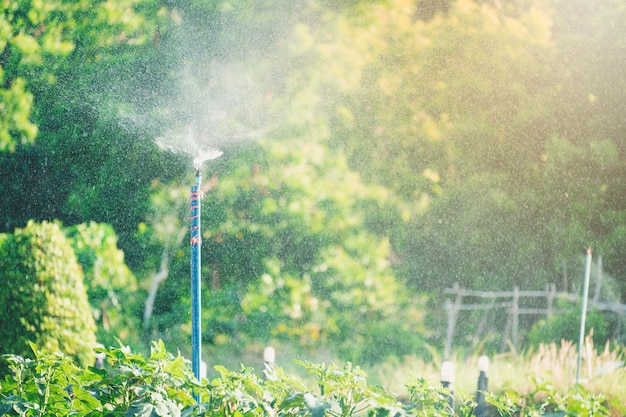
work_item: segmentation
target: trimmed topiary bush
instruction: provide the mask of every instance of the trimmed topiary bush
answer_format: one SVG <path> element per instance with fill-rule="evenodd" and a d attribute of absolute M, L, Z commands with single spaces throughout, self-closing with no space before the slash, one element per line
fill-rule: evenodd
<path fill-rule="evenodd" d="M 33 353 L 28 344 L 29 341 L 44 349 L 63 352 L 84 365 L 93 363 L 94 357 L 93 349 L 96 343 L 94 321 L 83 282 L 83 274 L 73 251 L 59 225 L 47 222 L 37 223 L 30 221 L 25 228 L 16 230 L 13 235 L 4 235 L 0 241 L 0 281 L 2 288 L 0 292 L 0 352 L 28 356 Z"/>

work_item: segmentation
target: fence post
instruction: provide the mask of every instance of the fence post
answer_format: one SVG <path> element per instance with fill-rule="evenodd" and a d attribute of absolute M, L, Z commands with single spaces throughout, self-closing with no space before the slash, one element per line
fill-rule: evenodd
<path fill-rule="evenodd" d="M 580 369 L 582 361 L 582 351 L 585 333 L 585 325 L 587 309 L 588 297 L 588 291 L 590 276 L 590 272 L 592 252 L 591 248 L 588 248 L 586 253 L 585 270 L 583 289 L 582 300 L 581 314 L 579 339 L 578 350 L 577 366 L 576 377 L 576 383 L 578 386 L 580 379 Z"/>
<path fill-rule="evenodd" d="M 599 302 L 601 289 L 602 273 L 602 256 L 598 256 L 597 261 L 597 274 L 595 286 L 595 290 L 593 300 L 593 306 L 597 306 Z"/>
<path fill-rule="evenodd" d="M 514 288 L 513 295 L 512 307 L 511 311 L 512 317 L 512 339 L 513 347 L 516 354 L 518 349 L 518 340 L 519 318 L 519 289 L 516 285 Z"/>
<path fill-rule="evenodd" d="M 546 292 L 547 292 L 546 299 L 546 309 L 547 309 L 546 313 L 547 319 L 551 317 L 553 313 L 553 308 L 554 300 L 556 293 L 556 286 L 554 283 L 550 283 L 547 287 Z"/>
<path fill-rule="evenodd" d="M 448 322 L 446 336 L 446 340 L 444 350 L 444 358 L 450 358 L 452 344 L 455 328 L 458 313 L 462 303 L 462 290 L 458 283 L 454 283 L 453 290 L 455 291 L 456 297 L 453 305 L 447 298 L 444 305 L 447 311 L 448 315 Z"/>

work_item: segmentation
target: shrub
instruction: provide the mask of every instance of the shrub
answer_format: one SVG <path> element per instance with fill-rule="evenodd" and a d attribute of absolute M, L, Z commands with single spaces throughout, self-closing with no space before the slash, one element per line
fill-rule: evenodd
<path fill-rule="evenodd" d="M 84 274 L 84 281 L 87 288 L 88 299 L 93 311 L 97 327 L 96 333 L 98 341 L 106 346 L 114 344 L 117 338 L 138 346 L 141 341 L 139 335 L 140 324 L 137 313 L 137 279 L 125 263 L 124 254 L 117 246 L 117 237 L 112 227 L 106 224 L 91 222 L 73 226 L 64 230 L 69 242 L 73 249 Z"/>
<path fill-rule="evenodd" d="M 94 359 L 93 349 L 96 343 L 94 331 L 95 326 L 83 281 L 82 271 L 77 262 L 76 257 L 59 226 L 54 223 L 44 222 L 40 224 L 30 221 L 25 228 L 16 230 L 14 234 L 4 236 L 0 249 L 0 279 L 2 286 L 0 293 L 0 351 L 23 355 L 31 353 L 26 342 L 30 341 L 43 348 L 63 352 L 77 360 L 81 364 L 91 363 Z"/>
<path fill-rule="evenodd" d="M 536 348 L 541 344 L 548 344 L 564 340 L 575 342 L 579 341 L 581 310 L 580 305 L 563 304 L 564 312 L 560 314 L 556 314 L 546 319 L 541 319 L 533 325 L 528 335 L 528 341 L 531 346 Z M 593 329 L 592 337 L 595 346 L 603 347 L 609 338 L 609 333 L 608 324 L 604 315 L 596 310 L 592 310 L 587 313 L 586 320 L 586 332 L 588 333 Z"/>

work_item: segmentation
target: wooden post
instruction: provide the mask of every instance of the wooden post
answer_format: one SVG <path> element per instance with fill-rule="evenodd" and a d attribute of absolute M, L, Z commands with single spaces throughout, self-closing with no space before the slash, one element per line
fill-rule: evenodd
<path fill-rule="evenodd" d="M 578 356 L 576 376 L 576 384 L 579 384 L 580 378 L 580 371 L 582 360 L 582 352 L 586 327 L 586 319 L 588 298 L 588 294 L 592 253 L 591 247 L 587 251 L 585 263 L 585 272 L 583 288 L 582 301 L 579 339 L 578 350 Z"/>
<path fill-rule="evenodd" d="M 551 317 L 553 313 L 553 306 L 554 300 L 556 293 L 556 285 L 553 283 L 549 283 L 551 284 L 548 284 L 546 300 L 546 307 L 547 311 L 546 313 L 547 319 Z"/>
<path fill-rule="evenodd" d="M 451 351 L 452 339 L 453 337 L 456 318 L 456 313 L 452 302 L 447 298 L 444 303 L 444 307 L 447 313 L 447 324 L 446 337 L 444 349 L 444 358 L 449 358 Z"/>
<path fill-rule="evenodd" d="M 472 339 L 472 349 L 474 349 L 480 340 L 486 326 L 488 318 L 495 302 L 496 298 L 494 297 L 491 302 L 489 306 L 485 308 L 483 312 L 480 320 L 474 332 L 474 335 Z"/>
<path fill-rule="evenodd" d="M 453 305 L 450 300 L 446 299 L 445 304 L 445 308 L 448 314 L 448 323 L 446 335 L 446 340 L 444 350 L 444 359 L 448 359 L 450 357 L 453 338 L 454 333 L 456 324 L 457 316 L 462 303 L 462 290 L 457 282 L 455 283 L 453 289 L 456 293 L 456 297 Z"/>
<path fill-rule="evenodd" d="M 593 300 L 593 305 L 597 307 L 598 304 L 600 299 L 601 286 L 602 276 L 602 257 L 598 255 L 597 264 L 597 273 L 595 286 L 595 290 Z"/>
<path fill-rule="evenodd" d="M 519 288 L 515 285 L 513 293 L 513 298 L 511 311 L 512 319 L 512 340 L 513 346 L 515 353 L 517 353 L 518 345 L 518 339 L 519 317 Z"/>
<path fill-rule="evenodd" d="M 509 337 L 511 329 L 511 321 L 510 307 L 507 315 L 507 319 L 504 330 L 502 334 L 503 335 L 502 340 L 500 351 L 500 353 L 502 353 L 506 352 L 508 344 L 507 342 L 507 338 Z"/>

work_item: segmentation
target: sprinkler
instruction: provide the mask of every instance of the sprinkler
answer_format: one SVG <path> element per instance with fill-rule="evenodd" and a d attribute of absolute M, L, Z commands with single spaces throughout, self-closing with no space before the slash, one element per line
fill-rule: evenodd
<path fill-rule="evenodd" d="M 476 394 L 476 406 L 474 414 L 477 417 L 486 417 L 488 414 L 487 404 L 485 401 L 485 394 L 488 389 L 488 379 L 487 375 L 489 367 L 489 358 L 484 355 L 478 358 L 478 365 L 479 373 L 478 384 Z"/>
<path fill-rule="evenodd" d="M 441 387 L 450 391 L 447 393 L 448 399 L 449 410 L 451 413 L 454 408 L 454 395 L 453 391 L 454 375 L 454 365 L 450 360 L 446 360 L 441 364 L 440 377 Z"/>
<path fill-rule="evenodd" d="M 202 241 L 201 232 L 201 201 L 204 196 L 201 187 L 201 168 L 204 161 L 214 159 L 222 155 L 221 151 L 214 149 L 203 152 L 200 152 L 193 162 L 196 173 L 195 178 L 195 183 L 191 188 L 191 212 L 190 221 L 191 225 L 190 232 L 191 258 L 191 294 L 192 334 L 191 338 L 192 346 L 192 368 L 194 375 L 198 381 L 201 381 L 201 268 L 201 245 Z M 195 401 L 200 402 L 200 395 L 194 395 Z"/>

